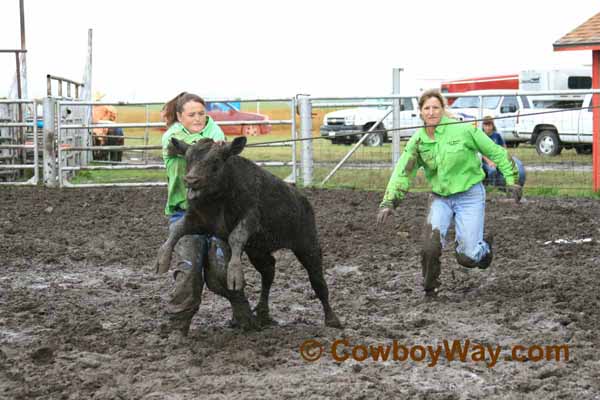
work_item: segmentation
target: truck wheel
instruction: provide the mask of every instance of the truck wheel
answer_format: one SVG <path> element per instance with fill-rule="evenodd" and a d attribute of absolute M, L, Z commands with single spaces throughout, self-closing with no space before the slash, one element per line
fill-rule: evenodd
<path fill-rule="evenodd" d="M 376 133 L 373 133 L 369 135 L 369 136 L 363 143 L 365 146 L 372 147 L 382 146 L 384 142 L 384 133 L 380 132 Z M 383 125 L 379 124 L 375 129 L 376 130 L 383 130 L 385 129 Z M 363 128 L 365 132 L 369 130 L 372 125 L 367 125 Z"/>
<path fill-rule="evenodd" d="M 245 136 L 259 136 L 260 134 L 260 129 L 259 125 L 244 125 L 242 130 L 242 134 Z"/>
<path fill-rule="evenodd" d="M 540 133 L 537 138 L 536 143 L 536 150 L 539 155 L 546 156 L 555 156 L 560 154 L 562 150 L 562 145 L 556 133 L 557 132 L 545 130 Z"/>
<path fill-rule="evenodd" d="M 375 134 L 372 134 L 365 140 L 364 145 L 370 147 L 375 147 L 380 146 L 384 143 L 383 142 L 382 134 L 378 133 L 373 133 Z"/>

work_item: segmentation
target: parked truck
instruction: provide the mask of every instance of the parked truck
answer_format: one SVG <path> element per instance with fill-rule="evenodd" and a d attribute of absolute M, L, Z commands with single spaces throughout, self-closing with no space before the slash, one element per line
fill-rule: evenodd
<path fill-rule="evenodd" d="M 370 128 L 381 120 L 389 110 L 389 106 L 380 106 L 378 107 L 362 107 L 339 110 L 325 114 L 322 125 L 320 128 L 320 135 L 329 140 L 334 144 L 349 144 L 357 142 Z M 416 129 L 415 127 L 422 124 L 419 114 L 418 107 L 418 101 L 416 97 L 404 97 L 400 99 L 400 126 L 406 128 L 399 131 L 398 135 L 402 138 L 406 138 L 412 136 Z M 386 118 L 375 127 L 375 130 L 382 131 L 371 134 L 363 143 L 367 146 L 380 146 L 387 142 L 392 142 L 392 132 L 385 131 L 393 128 L 393 117 L 391 112 Z"/>
<path fill-rule="evenodd" d="M 534 115 L 522 115 L 519 124 L 519 136 L 535 146 L 537 153 L 544 156 L 556 156 L 564 149 L 574 148 L 578 154 L 588 154 L 592 152 L 593 122 L 593 114 L 591 105 L 592 95 L 588 93 L 578 105 L 577 109 L 561 111 L 557 109 L 544 109 L 544 111 L 555 111 L 557 112 Z M 539 109 L 532 109 L 531 112 L 539 112 Z"/>

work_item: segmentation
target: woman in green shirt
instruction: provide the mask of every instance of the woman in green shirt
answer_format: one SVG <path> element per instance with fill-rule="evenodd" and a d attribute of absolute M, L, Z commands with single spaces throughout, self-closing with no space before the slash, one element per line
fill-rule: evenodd
<path fill-rule="evenodd" d="M 435 296 L 441 284 L 439 280 L 441 251 L 446 243 L 446 236 L 451 223 L 455 223 L 456 249 L 456 258 L 461 265 L 471 268 L 477 267 L 483 269 L 488 268 L 492 260 L 491 240 L 484 240 L 485 189 L 482 184 L 485 175 L 481 167 L 480 153 L 492 160 L 505 178 L 508 190 L 514 195 L 516 200 L 520 201 L 521 187 L 517 185 L 518 173 L 516 165 L 503 147 L 497 145 L 482 131 L 469 123 L 461 123 L 447 116 L 445 99 L 438 90 L 429 90 L 420 95 L 419 104 L 421 117 L 425 127 L 418 129 L 408 142 L 396 166 L 388 184 L 377 218 L 379 224 L 383 223 L 393 212 L 408 191 L 412 180 L 419 168 L 423 168 L 425 176 L 431 185 L 430 209 L 424 234 L 421 257 L 424 288 L 427 296 Z"/>
<path fill-rule="evenodd" d="M 187 199 L 187 191 L 183 178 L 186 173 L 186 159 L 181 155 L 177 155 L 172 151 L 171 139 L 175 138 L 188 144 L 192 144 L 200 139 L 209 138 L 217 142 L 225 142 L 225 137 L 221 129 L 206 112 L 206 103 L 202 98 L 194 94 L 183 92 L 164 105 L 161 116 L 166 123 L 167 130 L 162 137 L 162 153 L 168 180 L 167 202 L 164 213 L 169 217 L 170 226 L 184 216 L 188 206 Z M 221 247 L 224 243 L 215 238 L 209 238 L 205 235 L 189 235 L 181 238 L 175 248 L 177 263 L 175 270 L 175 288 L 172 296 L 166 308 L 166 313 L 171 321 L 171 327 L 186 335 L 193 317 L 198 310 L 204 285 L 203 270 L 207 259 L 208 245 L 209 240 L 218 241 L 217 253 L 223 255 Z"/>

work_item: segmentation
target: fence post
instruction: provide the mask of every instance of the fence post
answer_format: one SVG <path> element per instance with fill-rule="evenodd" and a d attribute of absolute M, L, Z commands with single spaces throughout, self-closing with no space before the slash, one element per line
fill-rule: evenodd
<path fill-rule="evenodd" d="M 303 139 L 302 144 L 302 155 L 301 159 L 302 177 L 302 182 L 303 186 L 312 186 L 313 170 L 313 146 L 311 138 L 312 138 L 312 105 L 310 101 L 310 97 L 307 95 L 298 95 L 299 106 L 300 110 L 301 138 Z"/>
<path fill-rule="evenodd" d="M 291 107 L 291 123 L 292 155 L 292 182 L 296 185 L 298 180 L 297 165 L 297 138 L 296 115 L 297 106 L 296 97 L 292 97 L 290 103 Z"/>
<path fill-rule="evenodd" d="M 43 101 L 43 120 L 44 124 L 43 129 L 43 163 L 44 185 L 51 187 L 57 187 L 57 173 L 56 156 L 55 143 L 56 139 L 55 132 L 55 113 L 56 103 L 54 99 L 50 97 L 46 97 Z"/>
<path fill-rule="evenodd" d="M 392 136 L 392 163 L 394 167 L 400 157 L 400 133 L 399 129 L 401 124 L 400 118 L 401 104 L 401 99 L 396 97 L 393 101 L 393 129 Z M 393 94 L 400 96 L 400 74 L 403 69 L 401 68 L 393 68 Z"/>

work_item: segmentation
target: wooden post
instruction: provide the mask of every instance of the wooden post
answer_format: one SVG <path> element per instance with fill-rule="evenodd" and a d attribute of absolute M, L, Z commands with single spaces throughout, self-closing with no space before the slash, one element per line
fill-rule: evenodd
<path fill-rule="evenodd" d="M 593 144 L 592 146 L 593 150 L 592 163 L 593 185 L 593 190 L 597 193 L 600 189 L 600 126 L 600 109 L 598 108 L 600 105 L 600 95 L 594 93 L 592 97 L 593 113 Z M 600 89 L 600 50 L 593 50 L 592 53 L 593 62 L 592 73 L 593 78 L 592 87 L 594 89 Z"/>

